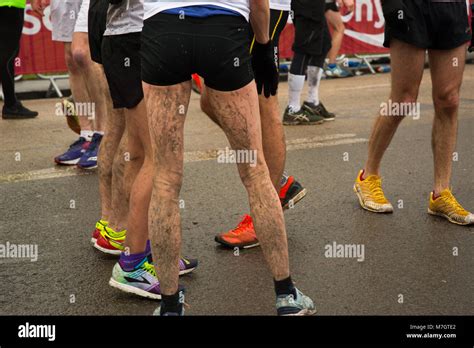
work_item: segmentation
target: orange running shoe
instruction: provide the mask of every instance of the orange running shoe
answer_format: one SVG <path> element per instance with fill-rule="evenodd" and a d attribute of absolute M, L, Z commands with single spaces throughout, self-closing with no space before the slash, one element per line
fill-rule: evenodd
<path fill-rule="evenodd" d="M 256 235 L 252 219 L 250 215 L 244 215 L 243 219 L 238 225 L 235 229 L 220 234 L 215 237 L 215 241 L 226 247 L 233 248 L 237 247 L 238 248 L 248 249 L 250 248 L 259 246 L 259 242 Z"/>
<path fill-rule="evenodd" d="M 215 241 L 227 247 L 232 248 L 236 247 L 246 249 L 259 246 L 259 244 L 255 231 L 252 218 L 248 215 L 244 215 L 243 219 L 235 229 L 220 234 L 215 237 Z M 285 184 L 280 189 L 279 195 L 281 204 L 283 209 L 288 209 L 293 207 L 298 202 L 306 196 L 307 190 L 298 182 L 297 182 L 293 176 L 288 176 Z"/>

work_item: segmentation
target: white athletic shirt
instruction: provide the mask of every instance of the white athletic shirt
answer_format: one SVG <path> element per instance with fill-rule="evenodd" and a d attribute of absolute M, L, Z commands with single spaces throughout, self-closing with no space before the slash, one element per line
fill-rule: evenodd
<path fill-rule="evenodd" d="M 286 11 L 290 11 L 291 9 L 291 0 L 270 0 L 270 8 L 274 10 Z"/>
<path fill-rule="evenodd" d="M 157 0 L 145 0 L 145 19 L 149 18 L 160 12 L 171 9 L 175 8 L 191 6 L 208 5 L 212 5 L 221 7 L 235 11 L 239 13 L 247 19 L 245 20 L 249 20 L 249 16 L 250 10 L 249 0 L 223 0 L 205 1 L 183 0 L 179 1 Z"/>
<path fill-rule="evenodd" d="M 106 30 L 103 36 L 109 36 L 126 34 L 140 32 L 142 31 L 144 10 L 143 5 L 143 0 L 125 0 L 117 5 L 109 5 L 107 16 Z"/>

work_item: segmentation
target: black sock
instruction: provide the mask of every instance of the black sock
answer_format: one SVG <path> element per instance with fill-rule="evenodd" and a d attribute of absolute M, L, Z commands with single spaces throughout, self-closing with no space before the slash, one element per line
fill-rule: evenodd
<path fill-rule="evenodd" d="M 277 296 L 284 295 L 288 295 L 292 294 L 296 299 L 296 290 L 290 276 L 289 277 L 280 281 L 278 281 L 274 280 L 275 291 Z"/>
<path fill-rule="evenodd" d="M 171 295 L 166 295 L 162 294 L 162 303 L 161 307 L 160 314 L 163 314 L 168 312 L 175 313 L 181 313 L 181 309 L 182 305 L 179 301 L 180 297 L 180 291 L 178 290 L 175 294 Z"/>

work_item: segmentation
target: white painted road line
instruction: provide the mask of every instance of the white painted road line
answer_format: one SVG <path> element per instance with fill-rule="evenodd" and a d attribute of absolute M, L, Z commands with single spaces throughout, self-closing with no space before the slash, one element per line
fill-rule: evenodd
<path fill-rule="evenodd" d="M 290 151 L 342 145 L 365 143 L 369 140 L 362 138 L 356 138 L 356 134 L 332 134 L 312 137 L 308 138 L 300 138 L 287 141 L 287 150 Z M 15 174 L 0 175 L 0 184 L 50 179 L 92 174 L 96 171 L 87 171 L 81 170 L 73 166 L 74 167 L 56 167 Z M 188 163 L 212 160 L 217 159 L 220 148 L 206 151 L 197 151 L 185 152 L 184 157 L 184 161 Z"/>

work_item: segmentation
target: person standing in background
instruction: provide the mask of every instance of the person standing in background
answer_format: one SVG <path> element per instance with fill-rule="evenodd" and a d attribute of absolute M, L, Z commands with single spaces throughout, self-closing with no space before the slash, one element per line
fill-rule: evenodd
<path fill-rule="evenodd" d="M 332 30 L 332 47 L 328 55 L 328 65 L 325 71 L 327 77 L 342 78 L 352 76 L 349 72 L 341 68 L 337 63 L 337 58 L 339 51 L 340 51 L 344 36 L 345 27 L 340 10 L 343 4 L 341 0 L 326 0 L 325 16 L 328 24 Z M 350 7 L 348 11 L 353 11 Z"/>
<path fill-rule="evenodd" d="M 14 78 L 14 63 L 19 51 L 24 19 L 24 11 L 26 4 L 26 0 L 0 0 L 0 82 L 2 86 L 4 97 L 4 105 L 2 111 L 2 119 L 16 119 L 33 118 L 37 116 L 38 112 L 32 111 L 23 106 L 21 102 L 17 100 L 15 93 Z"/>

